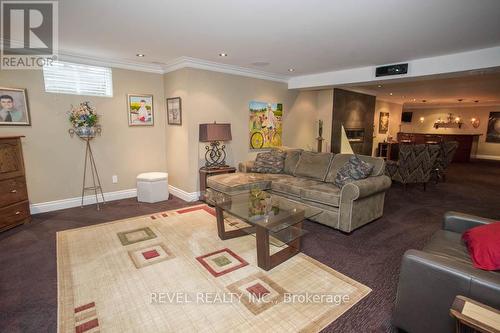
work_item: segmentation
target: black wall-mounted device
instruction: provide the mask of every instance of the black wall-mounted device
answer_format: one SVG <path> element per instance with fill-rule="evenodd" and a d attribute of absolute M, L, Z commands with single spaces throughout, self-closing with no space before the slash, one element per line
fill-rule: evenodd
<path fill-rule="evenodd" d="M 398 64 L 386 66 L 378 67 L 376 69 L 376 77 L 384 76 L 395 75 L 407 74 L 408 70 L 408 63 L 403 63 L 405 64 Z"/>

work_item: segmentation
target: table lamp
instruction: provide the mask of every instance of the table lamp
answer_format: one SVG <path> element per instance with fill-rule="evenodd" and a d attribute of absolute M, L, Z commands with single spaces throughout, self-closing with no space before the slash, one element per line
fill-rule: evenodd
<path fill-rule="evenodd" d="M 221 141 L 229 141 L 232 139 L 231 132 L 231 128 L 230 124 L 219 124 L 215 122 L 214 123 L 204 124 L 199 124 L 199 142 L 210 142 L 210 144 L 205 146 L 206 151 L 205 156 L 205 168 L 218 168 L 227 166 L 225 163 L 226 154 L 225 149 L 225 145 L 221 145 Z"/>

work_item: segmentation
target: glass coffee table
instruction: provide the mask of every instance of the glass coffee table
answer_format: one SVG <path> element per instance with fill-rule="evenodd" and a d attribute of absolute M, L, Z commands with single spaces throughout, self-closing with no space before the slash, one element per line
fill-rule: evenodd
<path fill-rule="evenodd" d="M 215 206 L 216 212 L 218 235 L 220 239 L 224 240 L 244 236 L 251 234 L 256 237 L 257 262 L 259 267 L 267 271 L 292 257 L 300 251 L 301 237 L 308 232 L 302 228 L 303 221 L 321 213 L 320 209 L 310 207 L 286 198 L 264 191 L 255 189 L 244 193 L 229 195 L 209 190 L 205 194 L 206 201 Z M 233 217 L 243 221 L 243 227 L 226 230 L 226 223 Z M 271 253 L 270 244 L 281 249 Z"/>

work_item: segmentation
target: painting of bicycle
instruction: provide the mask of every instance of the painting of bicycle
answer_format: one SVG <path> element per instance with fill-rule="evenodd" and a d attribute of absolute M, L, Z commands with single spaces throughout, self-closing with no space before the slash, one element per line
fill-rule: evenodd
<path fill-rule="evenodd" d="M 269 103 L 265 102 L 251 101 L 249 104 L 250 117 L 249 122 L 250 146 L 251 149 L 264 149 L 282 146 L 282 127 L 283 105 L 282 103 Z"/>

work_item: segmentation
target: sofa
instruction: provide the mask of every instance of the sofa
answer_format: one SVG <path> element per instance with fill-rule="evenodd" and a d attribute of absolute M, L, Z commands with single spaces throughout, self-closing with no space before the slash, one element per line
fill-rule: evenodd
<path fill-rule="evenodd" d="M 269 173 L 255 172 L 253 167 L 254 161 L 250 161 L 239 164 L 239 172 L 232 174 L 223 174 L 210 177 L 207 181 L 208 190 L 222 193 L 229 195 L 244 193 L 256 188 L 269 191 L 274 194 L 285 197 L 306 207 L 321 208 L 321 213 L 314 216 L 311 220 L 348 233 L 382 216 L 383 212 L 385 193 L 391 186 L 391 179 L 384 175 L 385 163 L 383 159 L 368 156 L 358 155 L 361 160 L 373 164 L 374 167 L 370 176 L 366 179 L 356 180 L 346 184 L 341 188 L 337 187 L 334 183 L 337 172 L 349 159 L 352 155 L 348 154 L 316 153 L 294 149 L 285 149 L 286 156 L 283 171 L 279 173 Z"/>
<path fill-rule="evenodd" d="M 393 324 L 398 328 L 411 333 L 438 333 L 455 332 L 455 320 L 448 314 L 456 295 L 462 295 L 494 308 L 500 308 L 500 271 L 485 271 L 474 267 L 466 247 L 460 238 L 463 232 L 473 227 L 494 222 L 493 220 L 456 212 L 445 213 L 442 229 L 436 232 L 422 251 L 414 250 L 408 250 L 403 256 L 397 292 L 396 304 L 393 314 Z"/>

